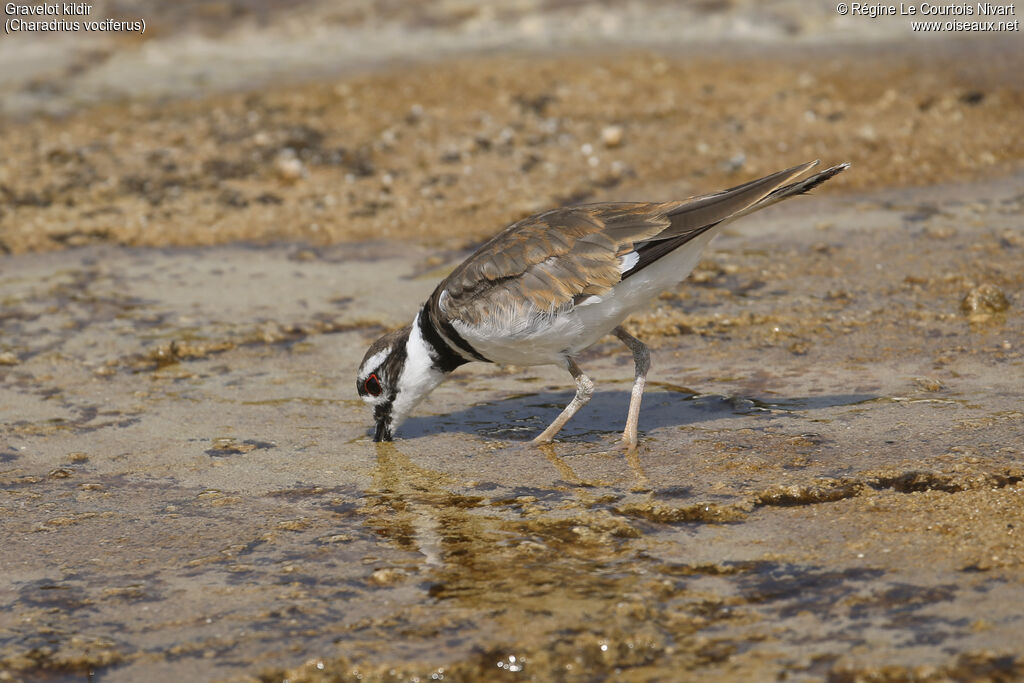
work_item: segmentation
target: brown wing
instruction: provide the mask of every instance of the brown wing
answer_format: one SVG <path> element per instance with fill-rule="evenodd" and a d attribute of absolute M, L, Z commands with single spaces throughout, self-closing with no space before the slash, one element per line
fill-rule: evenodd
<path fill-rule="evenodd" d="M 442 292 L 446 293 L 444 304 L 445 314 L 473 324 L 494 311 L 518 309 L 526 301 L 538 310 L 553 311 L 572 303 L 576 297 L 603 293 L 622 280 L 619 257 L 632 251 L 635 243 L 655 237 L 671 226 L 665 212 L 678 204 L 631 203 L 627 204 L 603 204 L 557 209 L 529 217 L 507 228 L 482 246 L 440 284 L 432 298 L 437 303 Z"/>
<path fill-rule="evenodd" d="M 430 299 L 432 314 L 442 313 L 472 325 L 501 312 L 512 314 L 528 303 L 538 310 L 552 312 L 573 303 L 578 297 L 603 294 L 622 280 L 621 257 L 646 246 L 665 245 L 665 249 L 647 249 L 648 256 L 660 257 L 706 230 L 753 207 L 780 186 L 807 171 L 818 162 L 812 162 L 714 194 L 674 202 L 598 204 L 563 208 L 544 212 L 515 223 L 484 244 L 440 284 Z"/>

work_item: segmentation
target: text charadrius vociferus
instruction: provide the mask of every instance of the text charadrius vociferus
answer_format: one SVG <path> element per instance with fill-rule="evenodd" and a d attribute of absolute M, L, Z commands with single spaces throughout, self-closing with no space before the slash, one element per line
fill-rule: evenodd
<path fill-rule="evenodd" d="M 847 168 L 848 164 L 838 165 L 800 180 L 795 180 L 819 163 L 814 161 L 714 194 L 661 203 L 610 203 L 574 206 L 547 211 L 516 222 L 485 243 L 439 284 L 410 325 L 381 337 L 368 349 L 357 374 L 357 392 L 374 410 L 374 441 L 388 441 L 413 408 L 458 366 L 474 361 L 521 365 L 557 364 L 567 368 L 576 382 L 576 395 L 561 413 L 533 442 L 547 443 L 590 398 L 595 386 L 574 361 L 578 354 L 612 332 L 634 353 L 635 378 L 622 441 L 630 448 L 636 447 L 639 410 L 650 361 L 647 347 L 621 327 L 622 321 L 664 291 L 685 279 L 698 262 L 702 250 L 720 226 L 789 197 L 805 193 Z"/>

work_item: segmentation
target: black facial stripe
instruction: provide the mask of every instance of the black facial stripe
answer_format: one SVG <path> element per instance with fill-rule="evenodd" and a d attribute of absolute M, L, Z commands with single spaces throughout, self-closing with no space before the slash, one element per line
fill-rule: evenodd
<path fill-rule="evenodd" d="M 464 356 L 451 347 L 435 327 L 431 319 L 428 306 L 424 306 L 418 317 L 420 329 L 423 338 L 433 350 L 433 359 L 441 370 L 447 373 L 468 362 Z M 461 338 L 450 324 L 442 324 L 444 335 L 469 355 L 483 362 L 490 362 L 478 353 Z"/>

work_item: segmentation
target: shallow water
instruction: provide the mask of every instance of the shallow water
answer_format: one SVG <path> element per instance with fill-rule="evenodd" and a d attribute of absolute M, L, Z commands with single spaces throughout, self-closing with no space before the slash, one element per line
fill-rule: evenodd
<path fill-rule="evenodd" d="M 357 3 L 232 2 L 130 4 L 155 27 L 144 38 L 17 35 L 0 45 L 0 183 L 0 680 L 683 680 L 932 681 L 1024 678 L 1022 504 L 1024 220 L 1019 42 L 1014 35 L 910 37 L 904 18 L 837 17 L 831 6 L 792 2 L 664 3 L 386 3 L 386 13 Z M 550 206 L 580 201 L 663 200 L 723 188 L 815 157 L 854 165 L 818 192 L 747 218 L 716 239 L 691 279 L 627 323 L 652 348 L 653 366 L 640 420 L 641 449 L 625 455 L 618 444 L 633 374 L 630 354 L 607 338 L 580 359 L 598 391 L 550 448 L 527 444 L 572 397 L 569 377 L 558 368 L 461 367 L 385 445 L 369 441 L 369 413 L 353 392 L 354 370 L 371 340 L 409 319 L 440 277 L 499 226 Z M 130 10 L 97 0 L 97 16 Z"/>
<path fill-rule="evenodd" d="M 414 247 L 398 258 L 382 244 L 164 249 L 97 247 L 0 259 L 2 314 L 0 520 L 5 542 L 0 562 L 0 662 L 14 677 L 111 680 L 265 677 L 299 680 L 359 674 L 373 678 L 533 676 L 539 679 L 722 677 L 850 680 L 912 669 L 937 678 L 986 671 L 1018 677 L 1023 550 L 1016 537 L 1022 510 L 1021 251 L 1019 178 L 1000 184 L 947 187 L 939 201 L 927 190 L 814 202 L 831 227 L 802 227 L 804 203 L 772 210 L 747 230 L 719 237 L 692 282 L 629 322 L 653 346 L 652 384 L 643 404 L 640 452 L 625 456 L 617 443 L 633 374 L 629 354 L 607 339 L 581 359 L 598 391 L 553 447 L 535 450 L 526 443 L 571 397 L 568 380 L 559 369 L 466 366 L 435 392 L 389 445 L 369 442 L 369 415 L 349 387 L 366 345 L 385 328 L 408 319 L 434 282 L 421 275 L 449 256 Z M 1002 288 L 1011 308 L 988 315 L 960 311 L 960 299 L 982 280 Z M 933 202 L 939 211 L 911 221 L 902 206 Z"/>

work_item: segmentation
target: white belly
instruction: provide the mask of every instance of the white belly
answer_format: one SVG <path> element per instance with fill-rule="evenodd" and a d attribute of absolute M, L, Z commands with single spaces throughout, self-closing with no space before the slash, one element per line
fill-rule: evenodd
<path fill-rule="evenodd" d="M 523 331 L 512 333 L 497 326 L 486 325 L 478 327 L 467 326 L 457 321 L 452 324 L 462 337 L 486 358 L 498 364 L 531 365 L 564 364 L 568 346 L 583 333 L 583 323 L 570 311 L 556 316 L 542 316 L 538 313 L 533 324 L 527 325 Z"/>
<path fill-rule="evenodd" d="M 491 361 L 501 364 L 529 365 L 564 364 L 566 358 L 575 356 L 610 332 L 632 313 L 641 310 L 664 290 L 675 286 L 686 278 L 697 264 L 704 248 L 713 236 L 713 230 L 686 244 L 618 284 L 598 299 L 594 297 L 562 313 L 552 316 L 536 314 L 536 322 L 514 334 L 487 325 L 472 327 L 453 320 L 454 327 L 474 348 Z"/>

